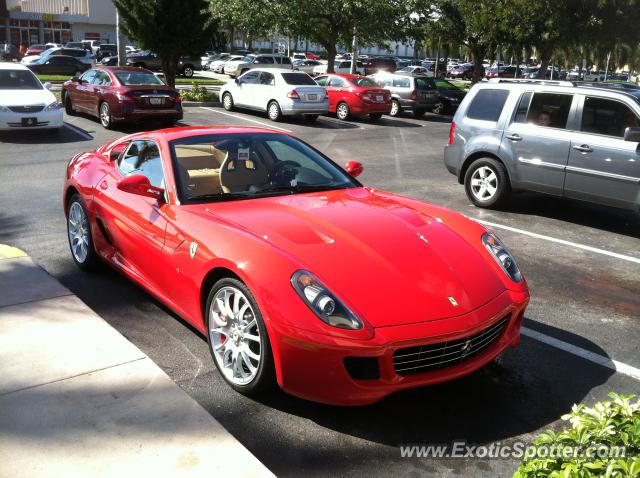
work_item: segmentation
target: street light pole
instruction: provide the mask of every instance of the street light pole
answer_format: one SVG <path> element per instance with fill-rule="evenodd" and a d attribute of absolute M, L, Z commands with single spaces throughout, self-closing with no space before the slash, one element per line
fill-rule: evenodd
<path fill-rule="evenodd" d="M 351 75 L 356 73 L 357 62 L 357 58 L 358 42 L 357 31 L 355 27 L 354 28 L 353 36 L 352 49 L 352 55 L 350 71 Z"/>
<path fill-rule="evenodd" d="M 126 51 L 123 37 L 120 25 L 120 18 L 118 9 L 116 7 L 116 38 L 117 48 L 118 62 L 118 66 L 126 66 Z"/>

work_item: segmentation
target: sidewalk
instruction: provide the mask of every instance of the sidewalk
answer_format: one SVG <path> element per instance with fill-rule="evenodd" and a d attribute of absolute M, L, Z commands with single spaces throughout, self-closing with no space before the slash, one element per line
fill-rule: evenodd
<path fill-rule="evenodd" d="M 102 477 L 145 476 L 198 477 L 202 476 L 273 477 L 271 473 L 212 417 L 182 390 L 151 360 L 19 250 L 0 245 L 0 477 Z"/>

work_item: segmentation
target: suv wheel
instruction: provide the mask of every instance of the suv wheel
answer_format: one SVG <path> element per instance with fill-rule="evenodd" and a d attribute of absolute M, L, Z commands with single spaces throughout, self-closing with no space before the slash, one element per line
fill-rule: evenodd
<path fill-rule="evenodd" d="M 391 102 L 391 107 L 390 116 L 397 116 L 400 114 L 401 110 L 399 101 L 395 99 L 394 98 Z"/>
<path fill-rule="evenodd" d="M 498 161 L 492 158 L 480 158 L 472 163 L 467 170 L 464 179 L 465 190 L 468 197 L 477 207 L 489 208 L 498 206 L 505 201 L 510 192 L 510 188 L 509 179 L 504 165 Z"/>
<path fill-rule="evenodd" d="M 186 78 L 190 78 L 193 77 L 194 73 L 194 70 L 192 66 L 190 65 L 185 65 L 183 69 L 183 74 Z"/>

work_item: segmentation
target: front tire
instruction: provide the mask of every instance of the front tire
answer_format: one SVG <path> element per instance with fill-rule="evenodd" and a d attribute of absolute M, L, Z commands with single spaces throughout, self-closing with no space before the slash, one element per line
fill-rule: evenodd
<path fill-rule="evenodd" d="M 190 65 L 188 65 L 183 68 L 183 74 L 186 78 L 190 78 L 194 76 L 194 68 Z"/>
<path fill-rule="evenodd" d="M 67 93 L 64 96 L 64 101 L 65 113 L 70 116 L 72 116 L 76 115 L 76 113 L 73 107 L 70 95 L 71 94 Z"/>
<path fill-rule="evenodd" d="M 206 305 L 206 319 L 208 344 L 216 367 L 226 382 L 235 390 L 246 395 L 254 395 L 273 387 L 275 383 L 275 375 L 271 347 L 261 312 L 251 292 L 243 282 L 233 278 L 223 278 L 216 282 L 209 293 Z"/>
<path fill-rule="evenodd" d="M 98 264 L 98 258 L 93 246 L 92 235 L 86 208 L 80 194 L 74 194 L 67 203 L 67 232 L 72 258 L 76 265 L 83 270 L 94 270 Z"/>
<path fill-rule="evenodd" d="M 234 102 L 231 93 L 226 92 L 223 96 L 222 101 L 223 106 L 226 111 L 232 111 L 234 107 Z"/>
<path fill-rule="evenodd" d="M 113 124 L 109 104 L 106 102 L 101 102 L 99 109 L 99 113 L 100 121 L 102 125 L 105 129 L 111 129 Z"/>
<path fill-rule="evenodd" d="M 343 102 L 342 102 L 337 105 L 336 112 L 336 114 L 337 118 L 344 121 L 349 119 L 351 115 L 349 107 L 347 103 Z"/>
<path fill-rule="evenodd" d="M 275 101 L 271 101 L 268 105 L 267 109 L 267 113 L 270 120 L 276 122 L 280 120 L 282 116 L 282 113 L 278 103 Z"/>
<path fill-rule="evenodd" d="M 485 157 L 477 160 L 472 163 L 466 171 L 464 180 L 465 190 L 468 197 L 476 207 L 487 208 L 496 207 L 504 203 L 508 197 L 511 191 L 508 175 L 504 165 L 500 162 L 492 158 Z"/>

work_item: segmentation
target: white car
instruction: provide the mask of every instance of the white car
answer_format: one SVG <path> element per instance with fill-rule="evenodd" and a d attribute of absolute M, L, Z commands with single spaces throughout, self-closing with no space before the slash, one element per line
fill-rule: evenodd
<path fill-rule="evenodd" d="M 209 69 L 215 73 L 224 73 L 224 67 L 228 61 L 241 61 L 244 57 L 240 55 L 231 55 L 226 57 L 215 60 L 209 64 Z"/>
<path fill-rule="evenodd" d="M 81 49 L 61 47 L 62 48 L 51 48 L 44 51 L 39 55 L 33 55 L 22 57 L 21 63 L 25 65 L 36 62 L 39 59 L 54 55 L 63 55 L 72 56 L 91 67 L 96 66 L 96 56 L 90 51 Z"/>
<path fill-rule="evenodd" d="M 63 112 L 54 95 L 48 89 L 49 85 L 44 86 L 38 79 L 26 66 L 15 63 L 0 63 L 0 131 L 6 131 L 24 129 L 60 129 L 63 125 Z"/>
<path fill-rule="evenodd" d="M 288 57 L 280 55 L 268 54 L 261 54 L 255 55 L 251 54 L 246 56 L 240 62 L 229 62 L 225 64 L 224 73 L 234 78 L 243 74 L 247 71 L 256 68 L 293 69 L 291 59 Z"/>
<path fill-rule="evenodd" d="M 349 74 L 351 71 L 351 60 L 345 60 L 343 61 L 336 61 L 334 65 L 334 73 L 342 73 Z M 325 62 L 322 64 L 318 65 L 313 68 L 313 75 L 316 76 L 322 74 L 326 74 L 328 66 Z M 365 69 L 363 64 L 359 60 L 356 63 L 356 74 L 365 75 Z"/>
<path fill-rule="evenodd" d="M 324 87 L 318 85 L 308 74 L 287 69 L 264 69 L 256 68 L 249 71 L 235 80 L 227 83 L 220 88 L 220 97 L 224 108 L 229 112 L 236 107 L 253 109 L 266 112 L 272 121 L 278 121 L 282 116 L 301 115 L 310 120 L 315 120 L 319 115 L 328 113 L 329 107 L 329 100 Z"/>
<path fill-rule="evenodd" d="M 308 74 L 312 74 L 315 67 L 323 64 L 321 61 L 315 60 L 300 59 L 293 61 L 293 69 L 304 72 Z"/>

